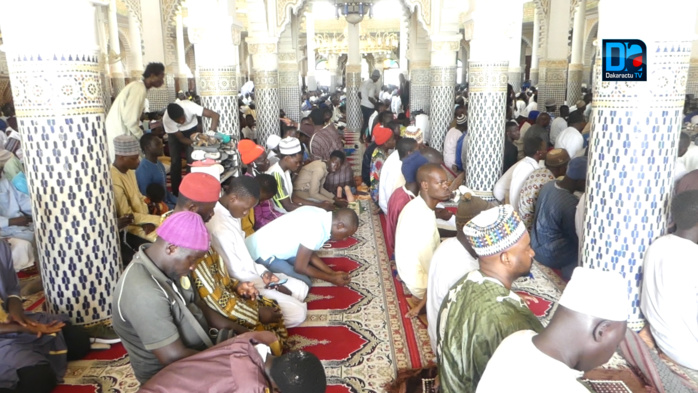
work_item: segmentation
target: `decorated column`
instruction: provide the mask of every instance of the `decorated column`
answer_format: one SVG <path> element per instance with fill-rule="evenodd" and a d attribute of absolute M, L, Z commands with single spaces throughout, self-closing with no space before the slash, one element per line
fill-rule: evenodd
<path fill-rule="evenodd" d="M 306 20 L 306 30 L 307 52 L 307 62 L 306 85 L 309 91 L 315 91 L 317 87 L 315 76 L 315 48 L 316 46 L 315 39 L 314 18 L 312 12 L 305 12 Z M 309 8 L 313 6 L 310 4 Z"/>
<path fill-rule="evenodd" d="M 455 90 L 457 65 L 457 53 L 460 46 L 461 34 L 448 35 L 444 34 L 432 40 L 430 79 L 430 138 L 429 142 L 430 146 L 440 151 L 442 150 L 445 136 L 454 117 Z"/>
<path fill-rule="evenodd" d="M 532 85 L 534 86 L 538 85 L 539 79 L 539 54 L 540 36 L 540 16 L 538 10 L 534 10 L 533 35 L 532 42 L 531 63 L 531 67 L 529 72 Z"/>
<path fill-rule="evenodd" d="M 544 44 L 544 57 L 539 61 L 538 106 L 539 110 L 545 111 L 545 102 L 551 98 L 557 107 L 563 104 L 566 98 L 568 60 L 569 49 L 568 38 L 570 7 L 570 0 L 550 0 L 545 19 Z"/>
<path fill-rule="evenodd" d="M 427 113 L 430 111 L 430 42 L 426 32 L 420 25 L 416 13 L 413 13 L 410 23 L 410 29 L 411 33 L 409 37 L 410 44 L 408 51 L 409 55 L 410 85 L 410 109 L 412 113 L 421 110 Z"/>
<path fill-rule="evenodd" d="M 582 98 L 581 88 L 584 70 L 583 59 L 584 40 L 586 9 L 586 0 L 579 0 L 576 11 L 575 10 L 571 51 L 571 59 L 568 70 L 567 95 L 567 102 L 570 106 L 575 105 L 576 101 Z"/>
<path fill-rule="evenodd" d="M 585 266 L 618 272 L 626 278 L 629 298 L 628 328 L 639 330 L 644 324 L 640 308 L 640 291 L 643 275 L 643 258 L 649 246 L 656 238 L 666 234 L 667 218 L 671 199 L 689 62 L 698 3 L 687 3 L 680 0 L 666 0 L 659 8 L 654 1 L 618 0 L 599 2 L 599 50 L 595 65 L 594 97 L 586 194 L 584 233 L 581 240 L 582 261 Z M 645 72 L 647 81 L 602 81 L 605 74 L 602 69 L 603 39 L 617 39 L 623 37 L 642 40 L 647 47 L 641 58 L 644 63 L 638 72 Z"/>
<path fill-rule="evenodd" d="M 489 201 L 494 201 L 493 188 L 502 173 L 505 130 L 507 79 L 508 67 L 506 46 L 509 40 L 506 34 L 500 27 L 500 11 L 502 5 L 497 2 L 481 2 L 474 14 L 473 36 L 470 45 L 469 72 L 468 70 L 469 90 L 468 127 L 469 132 L 466 164 L 466 185 L 478 196 Z M 513 6 L 516 1 L 511 1 L 509 6 Z M 494 51 L 493 48 L 502 48 Z"/>
<path fill-rule="evenodd" d="M 281 35 L 279 41 L 279 53 L 278 57 L 279 65 L 279 105 L 285 112 L 288 117 L 296 122 L 300 122 L 300 109 L 301 91 L 299 83 L 299 69 L 296 44 L 297 40 L 297 20 L 294 16 L 292 22 L 289 24 Z"/>
<path fill-rule="evenodd" d="M 87 1 L 73 1 L 68 13 L 63 3 L 50 0 L 31 1 L 4 1 L 0 21 L 9 70 L 15 108 L 23 145 L 25 172 L 32 201 L 32 211 L 42 279 L 49 312 L 66 314 L 74 324 L 83 325 L 109 320 L 111 316 L 111 295 L 119 274 L 119 246 L 109 165 L 106 159 L 106 134 L 104 128 L 104 111 L 99 73 L 94 5 Z M 37 25 L 52 34 L 36 34 Z"/>
<path fill-rule="evenodd" d="M 522 36 L 523 10 L 523 4 L 518 3 L 513 5 L 508 16 L 509 20 L 508 26 L 509 44 L 509 54 L 508 58 L 509 62 L 508 77 L 508 83 L 511 84 L 515 91 L 518 92 L 521 90 L 522 78 L 521 58 Z"/>
<path fill-rule="evenodd" d="M 178 61 L 177 79 L 178 79 L 179 90 L 185 91 L 189 90 L 189 78 L 194 77 L 186 62 L 186 56 L 184 46 L 184 41 L 183 22 L 181 13 L 178 13 L 176 17 L 176 49 Z"/>
<path fill-rule="evenodd" d="M 110 73 L 114 97 L 125 87 L 124 70 L 121 58 L 118 30 L 117 13 L 116 0 L 110 0 L 108 8 L 109 47 L 109 58 Z"/>
<path fill-rule="evenodd" d="M 160 111 L 166 108 L 168 104 L 174 102 L 175 98 L 174 83 L 174 79 L 176 71 L 166 60 L 164 31 L 162 17 L 162 3 L 158 0 L 140 0 L 142 13 L 142 25 L 147 27 L 142 30 L 144 47 L 143 56 L 143 60 L 145 64 L 153 62 L 163 63 L 165 67 L 165 83 L 159 88 L 152 88 L 147 90 L 147 97 L 149 104 L 149 110 L 152 112 Z"/>
<path fill-rule="evenodd" d="M 257 118 L 257 135 L 259 144 L 265 146 L 267 137 L 273 134 L 280 135 L 279 110 L 279 79 L 277 45 L 277 39 L 270 37 L 248 37 L 247 39 L 249 52 L 253 57 L 252 61 L 254 69 L 255 99 Z"/>
<path fill-rule="evenodd" d="M 399 65 L 401 73 L 406 76 L 409 70 L 408 63 L 408 55 L 409 35 L 410 19 L 409 14 L 403 8 L 403 11 L 400 20 L 399 53 Z"/>
<path fill-rule="evenodd" d="M 215 0 L 200 0 L 188 6 L 188 31 L 190 41 L 195 45 L 197 90 L 203 106 L 220 114 L 219 131 L 226 134 L 233 135 L 239 139 L 239 123 L 237 97 L 237 85 L 234 55 L 237 49 L 233 43 L 232 26 L 232 16 L 233 10 L 228 9 L 228 2 L 219 2 Z M 209 130 L 210 119 L 204 118 L 203 131 Z"/>
<path fill-rule="evenodd" d="M 361 74 L 360 32 L 358 24 L 347 23 L 347 31 L 348 53 L 345 78 L 346 82 L 346 93 L 347 101 L 346 106 L 347 128 L 350 132 L 357 133 L 361 132 L 362 120 L 362 114 L 360 106 L 359 91 L 362 83 Z"/>

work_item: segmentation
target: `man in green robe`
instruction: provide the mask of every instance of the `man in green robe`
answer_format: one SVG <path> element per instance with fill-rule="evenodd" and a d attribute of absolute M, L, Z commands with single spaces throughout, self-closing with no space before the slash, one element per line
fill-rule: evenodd
<path fill-rule="evenodd" d="M 437 352 L 441 389 L 442 393 L 475 393 L 479 381 L 490 358 L 502 340 L 516 331 L 525 330 L 542 331 L 543 327 L 521 298 L 511 290 L 512 281 L 529 274 L 535 252 L 530 248 L 530 238 L 520 218 L 510 205 L 502 205 L 483 212 L 467 223 L 463 230 L 468 241 L 478 255 L 480 269 L 473 271 L 457 282 L 450 290 L 441 307 L 437 328 Z"/>

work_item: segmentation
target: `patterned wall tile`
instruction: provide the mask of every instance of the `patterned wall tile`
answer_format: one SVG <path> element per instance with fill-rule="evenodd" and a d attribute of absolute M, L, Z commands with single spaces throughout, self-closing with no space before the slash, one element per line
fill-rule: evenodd
<path fill-rule="evenodd" d="M 566 98 L 567 80 L 567 71 L 568 65 L 567 60 L 540 60 L 539 65 L 539 75 L 538 94 L 537 101 L 539 105 L 539 110 L 545 110 L 544 104 L 546 100 L 550 98 L 554 99 L 557 108 L 563 104 Z"/>
<path fill-rule="evenodd" d="M 296 70 L 291 70 L 279 71 L 279 105 L 281 109 L 283 109 L 288 117 L 296 122 L 300 122 L 300 114 L 301 92 L 299 84 L 299 76 L 297 68 Z"/>
<path fill-rule="evenodd" d="M 201 102 L 203 106 L 216 112 L 220 115 L 219 127 L 218 130 L 223 133 L 232 135 L 239 140 L 240 130 L 237 97 L 238 86 L 237 85 L 237 74 L 234 66 L 216 67 L 206 67 L 200 66 L 196 71 L 197 89 L 201 98 Z M 204 130 L 208 130 L 210 126 L 210 119 L 204 117 Z"/>
<path fill-rule="evenodd" d="M 645 324 L 639 306 L 639 295 L 643 274 L 642 265 L 645 252 L 654 239 L 666 233 L 667 216 L 673 188 L 673 178 L 678 144 L 691 45 L 690 41 L 677 42 L 647 42 L 647 48 L 655 48 L 647 57 L 649 61 L 647 82 L 601 82 L 601 57 L 597 58 L 595 66 L 595 84 L 586 193 L 584 232 L 581 242 L 582 261 L 585 266 L 606 269 L 621 273 L 627 281 L 630 306 L 629 327 L 638 331 Z"/>
<path fill-rule="evenodd" d="M 583 76 L 583 64 L 570 64 L 568 71 L 567 92 L 567 96 L 566 100 L 569 106 L 575 105 L 576 101 L 577 101 L 583 98 L 582 95 L 581 88 Z"/>
<path fill-rule="evenodd" d="M 31 197 L 41 273 L 50 312 L 67 314 L 73 323 L 86 324 L 106 320 L 111 317 L 111 294 L 119 273 L 119 247 L 109 166 L 106 157 L 106 133 L 104 129 L 104 108 L 99 68 L 95 53 L 83 54 L 71 53 L 56 58 L 20 56 L 9 61 L 10 74 L 19 129 L 22 136 L 25 169 Z"/>
<path fill-rule="evenodd" d="M 411 112 L 415 112 L 421 110 L 428 114 L 430 113 L 430 68 L 416 68 L 411 70 L 410 71 L 410 106 Z"/>
<path fill-rule="evenodd" d="M 347 83 L 346 87 L 347 103 L 347 128 L 349 132 L 359 133 L 362 125 L 362 116 L 358 94 L 360 89 L 361 81 L 361 72 L 347 72 L 346 77 Z"/>
<path fill-rule="evenodd" d="M 454 117 L 455 107 L 455 100 L 456 67 L 431 67 L 430 108 L 431 108 L 430 119 L 430 136 L 429 145 L 439 151 L 443 150 L 444 139 L 450 124 Z"/>
<path fill-rule="evenodd" d="M 688 73 L 687 81 L 686 94 L 693 94 L 694 98 L 698 98 L 698 58 L 692 58 L 691 61 Z M 694 56 L 698 55 L 698 54 L 694 54 Z"/>
<path fill-rule="evenodd" d="M 257 123 L 258 143 L 265 147 L 268 136 L 273 134 L 280 135 L 279 104 L 278 71 L 261 71 L 257 70 L 254 75 L 255 87 L 255 95 L 257 118 Z"/>
<path fill-rule="evenodd" d="M 466 185 L 477 195 L 489 201 L 494 201 L 493 188 L 502 173 L 505 127 L 508 62 L 479 62 L 469 61 L 469 75 L 468 141 L 466 165 Z"/>

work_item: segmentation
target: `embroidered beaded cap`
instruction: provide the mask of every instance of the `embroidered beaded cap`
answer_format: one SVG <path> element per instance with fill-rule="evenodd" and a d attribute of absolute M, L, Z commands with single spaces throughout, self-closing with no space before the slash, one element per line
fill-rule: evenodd
<path fill-rule="evenodd" d="M 466 236 L 474 251 L 480 256 L 489 256 L 498 254 L 506 250 L 515 244 L 523 235 L 526 231 L 525 226 L 511 205 L 501 205 L 494 208 L 483 211 L 467 223 L 463 228 L 463 232 Z"/>

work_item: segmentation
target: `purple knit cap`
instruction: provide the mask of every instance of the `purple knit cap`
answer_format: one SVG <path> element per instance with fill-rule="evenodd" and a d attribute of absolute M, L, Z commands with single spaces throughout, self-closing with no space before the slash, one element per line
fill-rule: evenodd
<path fill-rule="evenodd" d="M 171 244 L 188 249 L 202 251 L 208 251 L 210 240 L 209 234 L 201 217 L 196 213 L 189 211 L 176 212 L 170 216 L 161 224 L 157 230 L 157 236 Z"/>

